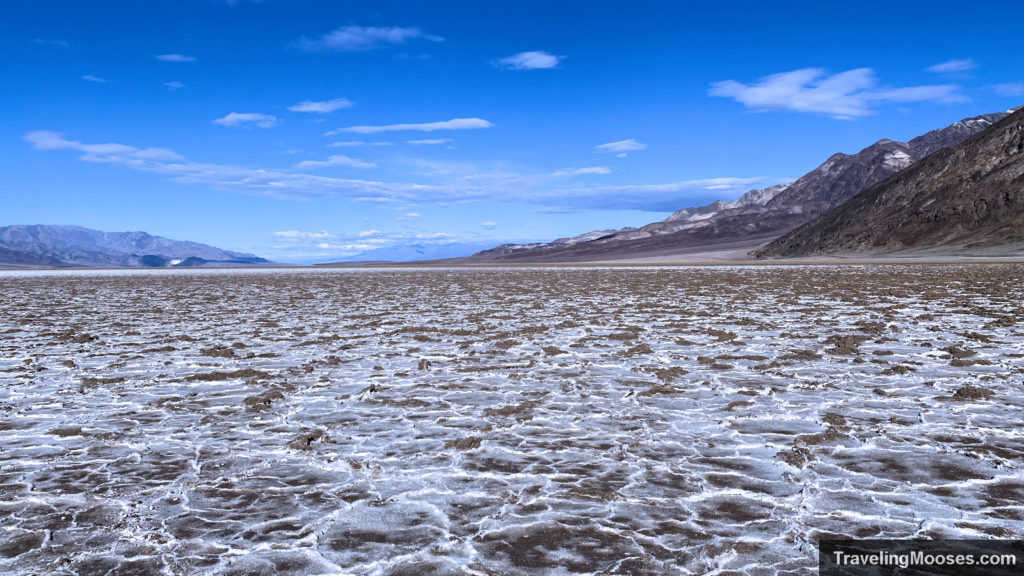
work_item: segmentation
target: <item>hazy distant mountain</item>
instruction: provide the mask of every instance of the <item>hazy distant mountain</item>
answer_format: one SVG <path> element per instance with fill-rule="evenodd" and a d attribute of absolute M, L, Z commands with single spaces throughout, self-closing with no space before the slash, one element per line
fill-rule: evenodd
<path fill-rule="evenodd" d="M 611 236 L 620 232 L 634 230 L 634 228 L 627 227 L 620 229 L 597 230 L 571 237 L 559 238 L 549 242 L 542 242 L 518 244 L 514 243 L 503 244 L 496 247 L 487 249 L 477 253 L 482 255 L 499 256 L 521 253 L 530 253 L 551 248 L 565 247 L 584 242 L 588 242 Z"/>
<path fill-rule="evenodd" d="M 999 252 L 992 247 L 1008 247 L 1017 252 L 1024 252 L 1024 112 L 1023 108 L 988 129 L 956 145 L 943 149 L 773 242 L 755 253 L 759 256 L 795 256 L 847 252 L 886 252 L 944 247 L 990 254 Z"/>
<path fill-rule="evenodd" d="M 140 232 L 103 232 L 75 226 L 15 225 L 0 228 L 0 265 L 13 266 L 76 267 L 144 267 L 265 264 L 270 262 L 251 254 L 228 251 L 193 242 L 173 240 Z"/>
<path fill-rule="evenodd" d="M 685 208 L 677 211 L 664 220 L 664 222 L 680 222 L 695 223 L 713 217 L 726 210 L 730 210 L 752 205 L 763 206 L 788 187 L 787 183 L 763 189 L 748 191 L 735 201 L 729 202 L 719 200 L 704 206 L 695 208 Z"/>
<path fill-rule="evenodd" d="M 360 253 L 353 256 L 337 259 L 332 262 L 406 262 L 422 260 L 435 260 L 465 257 L 493 245 L 493 243 L 431 243 L 416 242 L 408 244 L 404 244 L 376 249 Z"/>
<path fill-rule="evenodd" d="M 895 174 L 935 151 L 957 143 L 984 130 L 1008 114 L 994 113 L 963 120 L 905 142 L 883 139 L 853 155 L 836 153 L 814 170 L 789 184 L 749 192 L 735 202 L 715 202 L 703 207 L 681 209 L 664 221 L 564 246 L 547 243 L 510 251 L 501 247 L 474 255 L 473 261 L 508 260 L 527 262 L 590 260 L 611 257 L 622 258 L 682 251 L 701 246 L 736 245 L 773 239 L 835 207 L 870 187 Z"/>
<path fill-rule="evenodd" d="M 506 244 L 480 252 L 479 257 L 499 257 L 514 254 L 529 255 L 555 248 L 565 248 L 573 245 L 601 240 L 612 240 L 617 241 L 646 237 L 701 226 L 702 222 L 711 218 L 724 211 L 750 205 L 763 205 L 780 192 L 786 189 L 787 185 L 777 185 L 765 189 L 748 191 L 735 201 L 729 202 L 719 200 L 703 206 L 680 209 L 661 222 L 650 224 L 639 229 L 631 227 L 616 229 L 598 230 L 567 238 L 560 238 L 552 241 L 526 244 Z"/>

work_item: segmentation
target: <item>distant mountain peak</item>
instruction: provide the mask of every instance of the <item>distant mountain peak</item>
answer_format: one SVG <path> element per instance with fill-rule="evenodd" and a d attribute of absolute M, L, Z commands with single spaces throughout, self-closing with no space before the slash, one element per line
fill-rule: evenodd
<path fill-rule="evenodd" d="M 694 222 L 707 219 L 725 210 L 733 209 L 748 205 L 756 205 L 763 206 L 778 194 L 785 190 L 788 184 L 781 184 L 762 189 L 751 190 L 745 193 L 735 201 L 729 202 L 721 200 L 717 200 L 709 204 L 699 207 L 684 208 L 675 212 L 662 222 Z"/>
<path fill-rule="evenodd" d="M 0 228 L 0 266 L 16 266 L 129 267 L 159 267 L 176 266 L 265 264 L 270 262 L 254 255 L 225 250 L 194 242 L 173 240 L 139 231 L 125 232 L 106 232 L 70 225 L 13 225 Z"/>

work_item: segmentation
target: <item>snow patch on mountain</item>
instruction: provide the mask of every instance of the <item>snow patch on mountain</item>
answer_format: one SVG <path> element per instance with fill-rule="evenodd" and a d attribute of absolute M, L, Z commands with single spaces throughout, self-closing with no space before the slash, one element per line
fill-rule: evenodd
<path fill-rule="evenodd" d="M 723 211 L 750 205 L 757 205 L 762 206 L 787 188 L 788 184 L 781 184 L 763 189 L 751 190 L 745 193 L 736 201 L 730 202 L 719 200 L 704 206 L 685 208 L 677 211 L 664 220 L 664 222 L 675 222 L 680 221 L 691 222 L 708 219 Z"/>

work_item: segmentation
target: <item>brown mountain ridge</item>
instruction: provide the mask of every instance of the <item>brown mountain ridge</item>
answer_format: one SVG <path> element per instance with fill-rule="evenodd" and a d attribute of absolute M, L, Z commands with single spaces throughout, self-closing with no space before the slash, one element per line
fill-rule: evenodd
<path fill-rule="evenodd" d="M 956 145 L 942 149 L 866 190 L 851 199 L 753 252 L 756 257 L 792 257 L 847 253 L 868 254 L 929 251 L 956 254 L 1007 255 L 1024 253 L 1024 107 Z"/>
<path fill-rule="evenodd" d="M 958 143 L 987 129 L 1008 115 L 1004 113 L 993 113 L 965 119 L 904 142 L 882 139 L 854 154 L 835 153 L 815 169 L 789 184 L 749 192 L 736 202 L 715 202 L 706 206 L 679 210 L 664 221 L 652 223 L 637 229 L 593 233 L 546 243 L 504 245 L 469 256 L 467 262 L 513 262 L 518 263 L 575 262 L 682 254 L 729 248 L 751 249 L 780 236 L 847 201 L 863 191 L 903 170 L 938 150 Z"/>

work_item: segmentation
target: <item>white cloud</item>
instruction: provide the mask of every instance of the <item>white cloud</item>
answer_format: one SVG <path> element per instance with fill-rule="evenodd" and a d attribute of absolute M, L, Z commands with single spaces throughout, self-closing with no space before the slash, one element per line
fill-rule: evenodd
<path fill-rule="evenodd" d="M 992 90 L 999 96 L 1009 97 L 1024 96 L 1024 82 L 1012 82 L 1008 83 L 1002 83 L 993 85 Z"/>
<path fill-rule="evenodd" d="M 84 144 L 80 142 L 66 140 L 60 133 L 47 131 L 34 131 L 26 133 L 23 139 L 32 144 L 34 149 L 44 151 L 76 150 L 83 153 L 82 160 L 93 162 L 108 163 L 120 163 L 138 166 L 153 162 L 176 162 L 183 161 L 184 157 L 167 148 L 147 148 L 141 149 L 116 143 L 98 144 Z"/>
<path fill-rule="evenodd" d="M 611 173 L 611 169 L 601 166 L 596 166 L 594 167 L 586 167 L 573 170 L 559 171 L 552 173 L 556 176 L 569 175 L 585 175 L 590 174 L 605 175 Z"/>
<path fill-rule="evenodd" d="M 369 168 L 376 167 L 376 164 L 342 155 L 331 155 L 324 161 L 304 161 L 297 164 L 294 169 L 303 170 L 327 167 L 342 166 L 362 168 Z"/>
<path fill-rule="evenodd" d="M 478 118 L 455 118 L 451 120 L 427 123 L 380 125 L 376 126 L 353 126 L 329 132 L 324 136 L 332 136 L 346 132 L 365 134 L 370 134 L 391 131 L 419 131 L 430 132 L 438 130 L 457 130 L 489 128 L 494 125 L 488 121 Z"/>
<path fill-rule="evenodd" d="M 80 160 L 165 176 L 173 182 L 233 192 L 282 198 L 340 197 L 359 202 L 385 203 L 398 207 L 427 204 L 444 206 L 477 201 L 526 203 L 541 206 L 546 210 L 567 211 L 586 209 L 632 209 L 670 212 L 695 201 L 707 202 L 708 189 L 723 190 L 719 197 L 783 182 L 772 178 L 720 178 L 691 180 L 661 184 L 608 185 L 600 186 L 565 186 L 561 178 L 547 174 L 520 174 L 507 169 L 500 163 L 493 167 L 465 163 L 459 164 L 449 163 L 429 176 L 428 182 L 412 181 L 387 182 L 323 176 L 301 172 L 196 162 L 165 148 L 139 148 L 117 143 L 92 144 L 68 139 L 58 132 L 32 131 L 22 136 L 35 150 L 77 152 Z M 419 213 L 410 211 L 399 217 L 407 221 L 417 218 Z"/>
<path fill-rule="evenodd" d="M 944 74 L 951 73 L 963 72 L 977 68 L 977 65 L 971 57 L 966 59 L 957 59 L 951 60 L 934 65 L 927 68 L 929 72 Z"/>
<path fill-rule="evenodd" d="M 497 61 L 497 65 L 503 68 L 515 70 L 525 70 L 548 69 L 555 68 L 559 64 L 561 57 L 542 51 L 526 51 L 508 57 L 502 58 Z"/>
<path fill-rule="evenodd" d="M 287 231 L 278 231 L 273 233 L 273 235 L 280 238 L 295 239 L 314 239 L 333 238 L 336 236 L 325 231 L 315 232 L 303 232 L 295 230 L 289 230 Z"/>
<path fill-rule="evenodd" d="M 452 139 L 422 139 L 418 140 L 407 140 L 406 143 L 412 145 L 440 145 L 449 143 L 453 141 Z"/>
<path fill-rule="evenodd" d="M 155 58 L 163 62 L 172 62 L 177 63 L 190 62 L 194 62 L 198 60 L 194 57 L 180 54 L 173 53 L 171 54 L 165 54 L 157 55 Z"/>
<path fill-rule="evenodd" d="M 360 141 L 340 141 L 327 144 L 327 147 L 337 148 L 342 147 L 374 146 L 378 147 L 385 146 L 392 146 L 393 142 L 383 141 L 372 142 Z"/>
<path fill-rule="evenodd" d="M 869 68 L 856 69 L 831 75 L 821 68 L 806 68 L 764 77 L 756 84 L 747 85 L 733 80 L 714 83 L 709 91 L 710 96 L 732 98 L 747 107 L 756 110 L 783 110 L 830 115 L 837 118 L 848 119 L 873 114 L 873 107 L 881 103 L 934 101 L 943 102 L 961 102 L 967 100 L 960 91 L 960 87 L 952 84 L 903 87 L 899 88 L 879 87 L 873 70 Z"/>
<path fill-rule="evenodd" d="M 480 223 L 480 226 L 485 229 L 490 230 L 491 230 L 495 229 L 498 225 L 497 223 L 489 221 L 485 221 Z"/>
<path fill-rule="evenodd" d="M 107 80 L 93 75 L 83 75 L 82 79 L 89 82 L 98 83 L 107 83 Z"/>
<path fill-rule="evenodd" d="M 100 163 L 169 176 L 173 181 L 185 184 L 207 186 L 218 189 L 252 194 L 295 198 L 315 196 L 343 196 L 356 201 L 377 202 L 393 202 L 438 198 L 442 187 L 417 184 L 389 183 L 318 176 L 302 173 L 287 172 L 228 165 L 193 162 L 170 150 L 162 148 L 149 148 L 141 149 L 117 143 L 101 144 L 89 144 L 66 139 L 61 133 L 48 131 L 31 131 L 22 138 L 39 151 L 74 151 L 82 153 L 80 160 Z"/>
<path fill-rule="evenodd" d="M 324 114 L 332 112 L 341 109 L 352 107 L 355 104 L 346 98 L 339 98 L 326 101 L 304 101 L 289 107 L 288 110 L 299 112 L 306 112 Z"/>
<path fill-rule="evenodd" d="M 594 149 L 596 152 L 609 153 L 616 153 L 620 157 L 624 156 L 627 152 L 643 150 L 647 148 L 646 144 L 637 141 L 633 139 L 626 139 L 619 141 L 611 142 L 595 146 Z"/>
<path fill-rule="evenodd" d="M 408 39 L 423 39 L 435 42 L 443 42 L 444 38 L 426 34 L 418 28 L 394 27 L 378 27 L 344 26 L 324 35 L 318 39 L 313 40 L 306 38 L 299 40 L 297 44 L 299 48 L 307 52 L 328 51 L 335 51 L 348 52 L 373 50 L 389 45 L 403 44 Z"/>
<path fill-rule="evenodd" d="M 185 87 L 186 85 L 179 81 L 171 81 L 163 83 L 163 85 L 168 88 L 172 90 L 180 89 Z"/>
<path fill-rule="evenodd" d="M 72 46 L 68 41 L 56 39 L 57 40 L 37 38 L 32 41 L 33 44 L 38 45 L 47 46 L 51 46 L 63 48 L 69 48 Z"/>
<path fill-rule="evenodd" d="M 263 253 L 275 252 L 274 257 L 282 261 L 294 261 L 298 260 L 321 261 L 330 258 L 343 258 L 364 252 L 384 248 L 400 247 L 409 244 L 438 246 L 450 245 L 458 241 L 458 236 L 445 232 L 417 232 L 413 231 L 385 232 L 378 230 L 365 230 L 355 234 L 347 233 L 330 234 L 326 237 L 320 237 L 318 233 L 306 233 L 295 231 L 276 232 L 272 235 L 279 242 Z"/>
<path fill-rule="evenodd" d="M 546 207 L 539 210 L 545 213 L 563 213 L 582 209 L 643 210 L 670 212 L 691 204 L 690 197 L 706 202 L 708 190 L 727 191 L 728 195 L 735 195 L 754 188 L 760 188 L 781 182 L 777 179 L 759 177 L 747 178 L 728 177 L 724 178 L 696 179 L 662 184 L 634 184 L 569 188 L 556 188 L 557 193 L 546 197 L 544 203 Z"/>
<path fill-rule="evenodd" d="M 279 120 L 275 116 L 257 113 L 239 113 L 233 112 L 221 118 L 213 120 L 213 123 L 226 126 L 236 127 L 253 125 L 262 128 L 270 128 L 276 125 Z"/>

